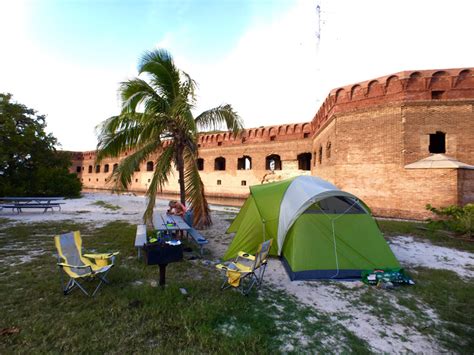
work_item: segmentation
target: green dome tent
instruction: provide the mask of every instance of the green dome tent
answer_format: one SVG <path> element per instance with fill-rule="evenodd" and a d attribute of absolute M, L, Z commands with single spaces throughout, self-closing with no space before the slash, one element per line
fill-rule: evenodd
<path fill-rule="evenodd" d="M 236 257 L 240 250 L 253 253 L 264 240 L 274 239 L 271 255 L 281 256 L 282 260 L 289 275 L 292 280 L 341 278 L 340 279 L 360 278 L 362 271 L 379 268 L 400 268 L 399 264 L 383 237 L 367 206 L 354 195 L 340 190 L 329 182 L 313 176 L 301 176 L 283 181 L 250 187 L 250 195 L 226 233 L 236 233 L 232 242 L 224 256 L 225 260 Z"/>

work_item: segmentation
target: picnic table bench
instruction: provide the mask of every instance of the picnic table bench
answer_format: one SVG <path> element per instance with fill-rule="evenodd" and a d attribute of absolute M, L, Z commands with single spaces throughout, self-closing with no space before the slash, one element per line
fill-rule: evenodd
<path fill-rule="evenodd" d="M 141 251 L 147 242 L 146 225 L 144 224 L 138 224 L 137 227 L 135 242 L 135 244 L 134 244 L 137 249 L 137 254 L 139 259 L 141 256 Z"/>
<path fill-rule="evenodd" d="M 191 227 L 191 228 L 187 230 L 187 235 L 188 237 L 191 236 L 192 240 L 197 244 L 200 249 L 200 254 L 202 258 L 203 255 L 203 246 L 206 244 L 208 244 L 208 240 L 203 237 L 197 230 Z"/>

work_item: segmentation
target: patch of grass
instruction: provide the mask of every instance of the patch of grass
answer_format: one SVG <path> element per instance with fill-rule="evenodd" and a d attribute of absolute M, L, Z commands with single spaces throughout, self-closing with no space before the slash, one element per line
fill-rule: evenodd
<path fill-rule="evenodd" d="M 121 209 L 121 207 L 117 205 L 113 205 L 101 200 L 99 200 L 91 204 L 94 205 L 99 206 L 103 208 L 115 211 Z"/>
<path fill-rule="evenodd" d="M 235 353 L 238 348 L 241 352 L 256 353 L 281 352 L 284 345 L 290 343 L 294 352 L 328 352 L 333 350 L 368 352 L 368 345 L 340 325 L 335 325 L 324 315 L 319 314 L 313 309 L 299 306 L 294 299 L 281 292 L 265 288 L 246 297 L 232 290 L 220 291 L 220 276 L 214 268 L 196 260 L 170 264 L 167 270 L 167 286 L 163 289 L 151 285 L 158 280 L 158 266 L 145 266 L 143 260 L 137 260 L 133 244 L 136 226 L 121 222 L 114 222 L 100 228 L 71 221 L 9 226 L 2 229 L 11 245 L 21 244 L 24 249 L 12 249 L 12 257 L 19 257 L 33 247 L 41 246 L 43 254 L 13 267 L 5 263 L 0 263 L 0 315 L 0 328 L 17 327 L 21 329 L 21 333 L 1 338 L 0 353 L 52 352 L 163 353 Z M 77 229 L 82 231 L 83 247 L 89 251 L 120 251 L 117 264 L 109 275 L 111 284 L 104 287 L 95 298 L 87 298 L 78 290 L 65 297 L 61 292 L 52 235 Z M 179 288 L 185 288 L 189 294 L 182 295 Z M 96 285 L 91 282 L 85 285 L 90 289 Z"/>
<path fill-rule="evenodd" d="M 0 226 L 6 223 L 9 223 L 11 220 L 7 218 L 0 218 Z"/>
<path fill-rule="evenodd" d="M 474 243 L 448 236 L 441 231 L 437 231 L 432 229 L 429 229 L 427 223 L 406 221 L 384 220 L 379 219 L 377 222 L 384 235 L 389 238 L 393 236 L 404 235 L 408 235 L 420 239 L 428 240 L 435 245 L 443 246 L 465 251 L 474 252 Z"/>
<path fill-rule="evenodd" d="M 439 317 L 442 325 L 429 330 L 436 334 L 440 341 L 447 347 L 455 352 L 464 353 L 471 353 L 474 348 L 474 320 L 472 312 L 474 308 L 474 282 L 463 280 L 454 272 L 446 270 L 436 270 L 424 268 L 416 268 L 417 276 L 416 275 L 417 284 L 413 287 L 406 288 L 408 294 L 412 295 L 428 306 L 435 310 Z"/>

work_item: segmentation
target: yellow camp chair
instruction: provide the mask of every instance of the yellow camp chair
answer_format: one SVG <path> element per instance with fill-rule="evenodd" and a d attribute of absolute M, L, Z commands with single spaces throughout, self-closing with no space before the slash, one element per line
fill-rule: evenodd
<path fill-rule="evenodd" d="M 254 256 L 242 251 L 239 252 L 237 257 L 234 261 L 216 265 L 216 268 L 222 271 L 225 271 L 224 281 L 221 287 L 222 290 L 232 287 L 237 288 L 242 294 L 247 295 L 255 284 L 259 287 L 262 283 L 267 264 L 267 259 L 272 243 L 272 238 L 259 245 L 257 252 Z"/>
<path fill-rule="evenodd" d="M 106 254 L 86 254 L 82 255 L 82 239 L 79 231 L 68 233 L 54 236 L 55 243 L 58 253 L 58 265 L 60 270 L 61 280 L 61 284 L 64 295 L 69 294 L 76 286 L 88 296 L 91 296 L 80 283 L 79 280 L 92 280 L 96 279 L 100 282 L 92 294 L 93 297 L 104 283 L 109 283 L 106 276 L 110 270 L 114 265 L 115 256 L 119 254 L 118 252 Z M 70 277 L 66 285 L 64 284 L 63 273 Z"/>

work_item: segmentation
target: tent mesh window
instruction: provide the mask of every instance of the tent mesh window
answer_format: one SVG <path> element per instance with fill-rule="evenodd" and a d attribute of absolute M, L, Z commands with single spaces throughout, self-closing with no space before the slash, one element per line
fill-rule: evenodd
<path fill-rule="evenodd" d="M 348 197 L 337 196 L 335 197 L 330 197 L 317 202 L 310 206 L 304 213 L 309 214 L 366 214 L 365 210 L 361 207 L 359 203 Z"/>

